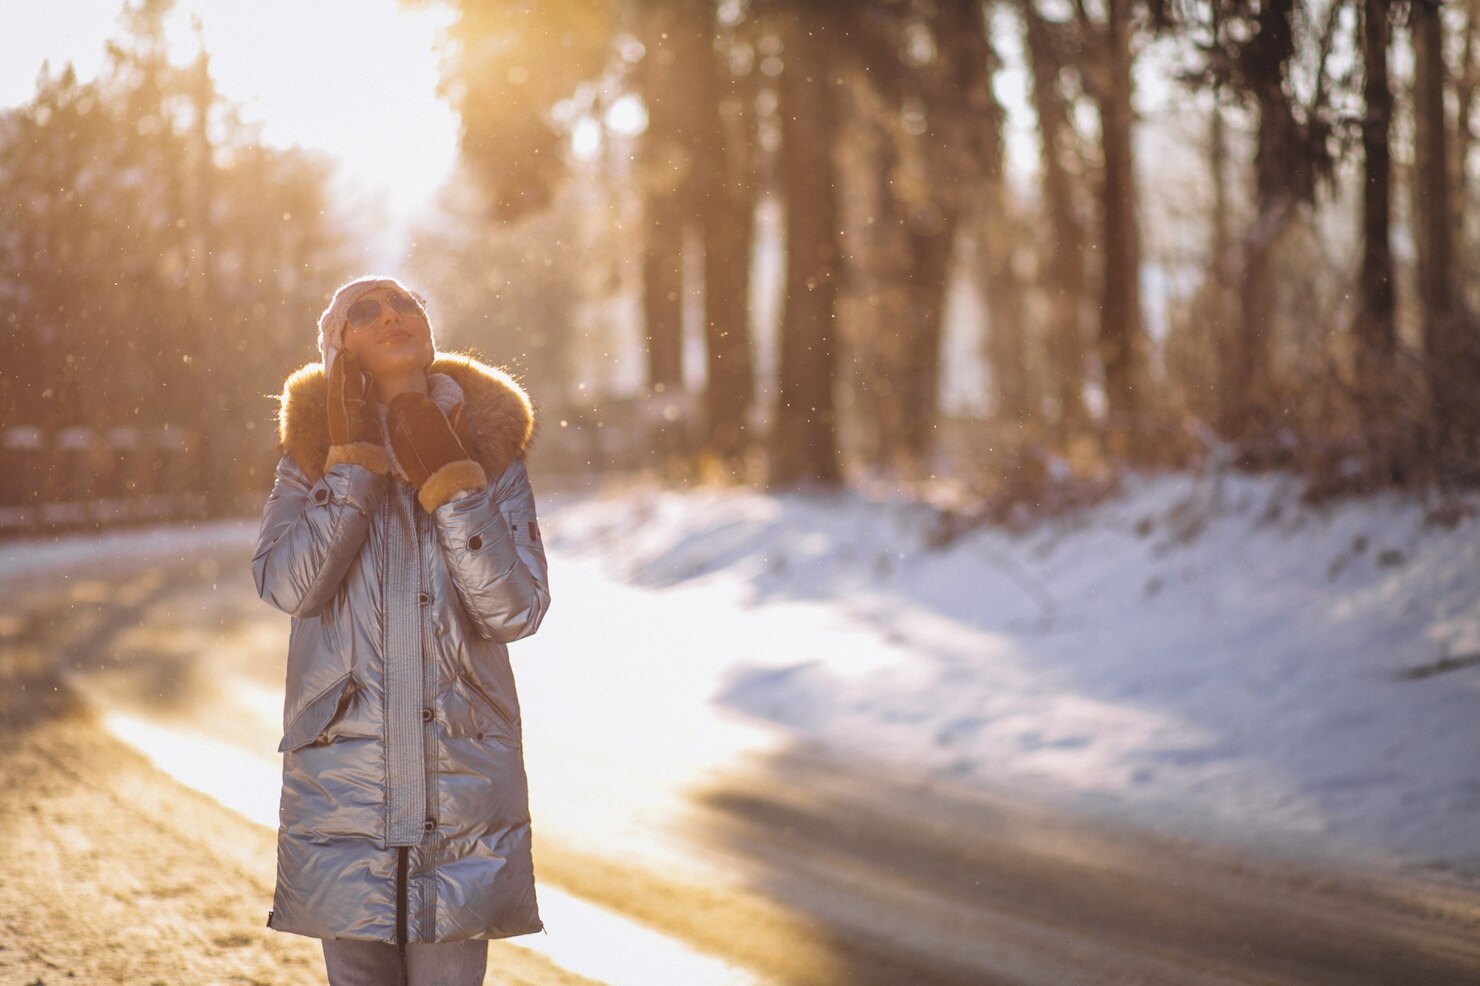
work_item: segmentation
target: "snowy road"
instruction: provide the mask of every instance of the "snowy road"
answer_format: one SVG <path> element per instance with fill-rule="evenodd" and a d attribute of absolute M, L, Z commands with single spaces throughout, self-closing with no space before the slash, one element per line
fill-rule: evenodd
<path fill-rule="evenodd" d="M 1314 869 L 1201 846 L 1173 836 L 1119 830 L 1040 805 L 852 756 L 847 763 L 777 726 L 746 719 L 712 702 L 713 676 L 693 655 L 733 648 L 735 620 L 819 620 L 818 613 L 734 613 L 706 639 L 674 611 L 715 613 L 717 586 L 635 587 L 610 578 L 595 559 L 553 555 L 556 603 L 541 633 L 512 650 L 522 696 L 540 883 L 577 910 L 556 907 L 548 918 L 551 962 L 596 981 L 664 984 L 733 981 L 815 984 L 962 984 L 1231 983 L 1480 983 L 1480 893 L 1381 871 Z M 0 609 L 6 648 L 63 664 L 119 732 L 184 780 L 201 751 L 216 767 L 193 782 L 204 789 L 225 774 L 247 818 L 272 813 L 278 694 L 288 622 L 256 599 L 247 572 L 251 525 L 205 531 L 194 543 L 136 541 L 127 551 L 58 553 L 43 565 L 12 565 Z M 580 907 L 636 922 L 605 926 L 604 957 L 581 951 Z"/>

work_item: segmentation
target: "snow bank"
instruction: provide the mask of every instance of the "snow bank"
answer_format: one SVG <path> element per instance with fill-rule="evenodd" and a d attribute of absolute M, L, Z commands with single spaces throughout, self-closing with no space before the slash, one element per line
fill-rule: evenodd
<path fill-rule="evenodd" d="M 642 489 L 600 496 L 542 492 L 539 497 L 556 601 L 539 640 L 566 641 L 548 673 L 591 682 L 594 703 L 622 694 L 628 720 L 646 695 L 668 691 L 640 709 L 658 731 L 684 735 L 705 701 L 796 737 L 907 764 L 938 778 L 1027 792 L 1146 824 L 1281 851 L 1404 861 L 1480 877 L 1480 662 L 1468 660 L 1480 650 L 1480 512 L 1448 526 L 1426 524 L 1423 503 L 1394 494 L 1317 510 L 1299 505 L 1295 480 L 1227 475 L 1139 479 L 1117 500 L 1017 536 L 985 527 L 933 551 L 934 508 L 902 499 Z M 148 559 L 187 559 L 211 569 L 215 553 L 250 552 L 258 522 L 249 520 L 0 543 L 0 575 L 22 577 Z M 632 598 L 605 597 L 596 573 L 650 597 L 636 628 Z"/>
<path fill-rule="evenodd" d="M 1427 524 L 1421 502 L 1393 495 L 1318 510 L 1300 505 L 1292 479 L 1218 475 L 1140 479 L 1121 497 L 1072 520 L 1047 523 L 1020 537 L 982 528 L 937 551 L 927 547 L 936 516 L 929 506 L 853 494 L 773 496 L 741 491 L 634 491 L 552 505 L 542 522 L 551 551 L 596 560 L 616 579 L 654 588 L 686 584 L 678 623 L 691 631 L 701 664 L 706 639 L 717 643 L 713 701 L 838 747 L 917 765 L 937 776 L 998 787 L 1016 786 L 1145 823 L 1277 850 L 1394 859 L 1473 873 L 1480 863 L 1480 668 L 1469 664 L 1414 679 L 1405 673 L 1480 649 L 1480 518 L 1468 517 L 1449 527 Z M 712 584 L 716 606 L 706 608 L 690 590 Z"/>

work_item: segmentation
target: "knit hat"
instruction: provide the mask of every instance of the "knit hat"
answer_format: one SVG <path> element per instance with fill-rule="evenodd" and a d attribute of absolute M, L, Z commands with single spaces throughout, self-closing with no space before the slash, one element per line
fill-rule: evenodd
<path fill-rule="evenodd" d="M 380 275 L 367 275 L 348 282 L 338 288 L 329 304 L 319 317 L 317 341 L 326 376 L 331 368 L 332 360 L 343 345 L 348 309 L 364 295 L 377 288 L 390 288 L 402 291 L 416 300 L 425 311 L 426 300 L 420 293 L 405 286 L 393 277 Z M 429 318 L 428 323 L 434 353 L 436 349 L 435 334 Z"/>

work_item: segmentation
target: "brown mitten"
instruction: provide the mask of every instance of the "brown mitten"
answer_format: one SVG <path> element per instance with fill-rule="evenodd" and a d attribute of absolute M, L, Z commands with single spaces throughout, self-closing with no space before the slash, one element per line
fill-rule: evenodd
<path fill-rule="evenodd" d="M 418 488 L 418 499 L 425 511 L 433 512 L 463 489 L 482 490 L 488 481 L 482 466 L 471 456 L 461 405 L 454 409 L 452 422 L 431 399 L 423 394 L 408 391 L 392 398 L 388 410 L 391 446 L 409 480 Z"/>
<path fill-rule="evenodd" d="M 340 462 L 360 464 L 379 474 L 389 474 L 389 458 L 384 447 L 382 430 L 378 411 L 369 398 L 369 381 L 356 358 L 347 350 L 341 350 L 333 361 L 328 380 L 327 411 L 330 446 L 326 459 L 325 468 Z"/>

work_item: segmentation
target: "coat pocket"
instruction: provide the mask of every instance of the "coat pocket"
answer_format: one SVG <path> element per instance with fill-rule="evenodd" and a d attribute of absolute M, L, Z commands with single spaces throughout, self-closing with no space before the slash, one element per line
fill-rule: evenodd
<path fill-rule="evenodd" d="M 340 719 L 348 708 L 359 686 L 351 672 L 346 672 L 304 706 L 286 730 L 278 748 L 278 752 L 290 752 L 327 738 L 325 734 L 336 721 Z"/>
<path fill-rule="evenodd" d="M 491 713 L 498 736 L 512 746 L 519 746 L 521 742 L 520 730 L 513 717 L 503 703 L 492 697 L 484 687 L 467 672 L 459 672 L 458 677 L 467 693 L 472 696 L 474 707 L 481 710 L 485 715 Z"/>

